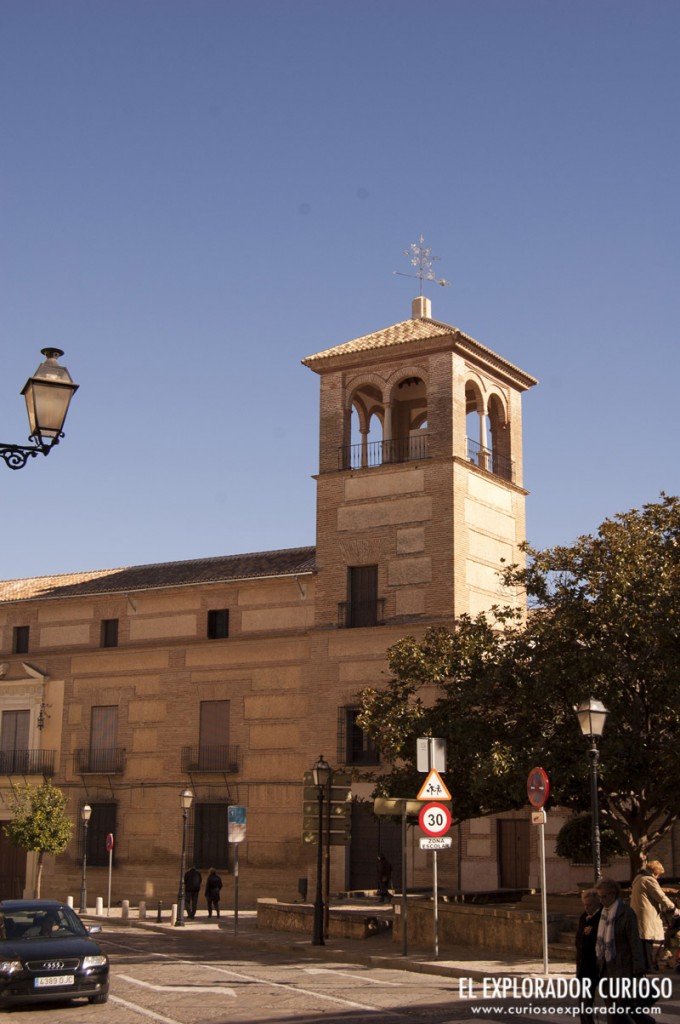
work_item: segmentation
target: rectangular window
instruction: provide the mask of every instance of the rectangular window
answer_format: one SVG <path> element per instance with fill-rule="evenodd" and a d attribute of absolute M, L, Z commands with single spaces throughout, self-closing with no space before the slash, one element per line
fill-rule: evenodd
<path fill-rule="evenodd" d="M 376 765 L 380 763 L 379 755 L 372 740 L 364 730 L 358 725 L 357 720 L 359 709 L 351 706 L 339 708 L 338 717 L 338 749 L 337 754 L 339 763 L 347 765 Z"/>
<path fill-rule="evenodd" d="M 116 767 L 118 760 L 117 739 L 118 717 L 118 706 L 99 706 L 91 708 L 91 725 L 89 759 L 89 772 L 96 772 L 117 771 Z"/>
<path fill-rule="evenodd" d="M 193 849 L 193 862 L 197 867 L 206 869 L 212 866 L 217 869 L 229 870 L 228 815 L 228 803 L 195 803 L 194 808 Z"/>
<path fill-rule="evenodd" d="M 118 647 L 118 633 L 119 619 L 104 619 L 101 623 L 101 647 L 106 648 Z"/>
<path fill-rule="evenodd" d="M 0 774 L 23 774 L 27 772 L 29 767 L 29 740 L 30 710 L 19 710 L 17 711 L 3 711 L 0 728 Z"/>
<path fill-rule="evenodd" d="M 347 625 L 351 627 L 374 626 L 378 624 L 378 565 L 370 565 L 366 566 L 348 567 L 348 608 Z"/>
<path fill-rule="evenodd" d="M 115 867 L 116 812 L 117 808 L 116 803 L 91 803 L 92 812 L 87 830 L 87 866 L 97 866 L 108 867 L 109 861 L 109 854 L 106 848 L 106 839 L 108 834 L 112 834 L 114 838 L 113 857 L 112 862 Z M 81 838 L 80 847 L 82 860 L 82 837 L 84 833 L 84 826 L 80 817 L 78 826 L 81 830 Z"/>
<path fill-rule="evenodd" d="M 18 654 L 25 654 L 29 652 L 29 639 L 30 627 L 27 625 L 14 627 L 13 633 L 13 653 Z"/>
<path fill-rule="evenodd" d="M 227 638 L 229 635 L 229 609 L 215 609 L 208 611 L 207 626 L 207 635 L 209 639 L 214 639 Z"/>
<path fill-rule="evenodd" d="M 226 771 L 230 769 L 231 761 L 229 744 L 230 704 L 229 699 L 219 701 L 201 701 L 200 706 L 199 733 L 199 756 L 198 760 L 199 770 L 208 771 Z"/>

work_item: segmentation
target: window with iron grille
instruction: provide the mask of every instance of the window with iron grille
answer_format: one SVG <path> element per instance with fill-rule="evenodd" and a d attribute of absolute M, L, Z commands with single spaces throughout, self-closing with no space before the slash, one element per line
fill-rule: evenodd
<path fill-rule="evenodd" d="M 198 803 L 194 804 L 193 843 L 193 855 L 191 859 L 196 866 L 202 869 L 213 867 L 219 870 L 229 870 L 228 813 L 228 806 L 227 802 L 217 803 Z"/>
<path fill-rule="evenodd" d="M 119 619 L 104 619 L 101 623 L 101 646 L 105 648 L 118 647 L 118 635 Z"/>
<path fill-rule="evenodd" d="M 214 609 L 208 611 L 207 626 L 207 635 L 209 639 L 214 639 L 227 638 L 229 635 L 229 609 Z"/>
<path fill-rule="evenodd" d="M 366 566 L 354 566 L 348 568 L 347 595 L 348 602 L 347 615 L 347 627 L 373 626 L 377 625 L 379 620 L 378 609 L 378 565 L 368 565 Z"/>
<path fill-rule="evenodd" d="M 352 705 L 338 708 L 338 747 L 337 756 L 339 764 L 352 765 L 377 765 L 380 761 L 379 755 L 371 738 L 356 721 L 360 710 Z"/>
<path fill-rule="evenodd" d="M 24 654 L 29 652 L 29 641 L 30 627 L 27 625 L 14 627 L 13 634 L 13 653 L 18 654 Z"/>
<path fill-rule="evenodd" d="M 230 700 L 220 700 L 218 701 L 201 701 L 199 713 L 199 740 L 198 763 L 199 770 L 227 770 L 230 763 L 229 746 Z"/>
<path fill-rule="evenodd" d="M 87 830 L 87 866 L 109 866 L 109 854 L 106 848 L 106 837 L 110 833 L 116 837 L 116 816 L 117 806 L 115 802 L 102 803 L 92 802 L 91 807 L 92 811 Z M 82 863 L 84 827 L 79 815 L 79 823 L 77 827 L 81 830 L 80 846 L 80 859 Z M 112 864 L 115 866 L 116 845 L 114 841 Z"/>

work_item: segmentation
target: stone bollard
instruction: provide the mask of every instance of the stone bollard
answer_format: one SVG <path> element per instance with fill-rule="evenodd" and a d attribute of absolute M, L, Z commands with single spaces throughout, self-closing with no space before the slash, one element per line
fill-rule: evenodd
<path fill-rule="evenodd" d="M 129 900 L 122 900 L 122 909 L 121 914 L 122 920 L 129 920 Z"/>
<path fill-rule="evenodd" d="M 146 901 L 140 901 L 138 908 L 138 920 L 146 920 Z"/>
<path fill-rule="evenodd" d="M 71 908 L 72 909 L 74 905 L 74 899 L 72 896 L 68 896 L 67 899 L 67 906 Z"/>
<path fill-rule="evenodd" d="M 162 920 L 162 901 L 158 899 L 157 910 L 157 923 L 160 923 Z"/>
<path fill-rule="evenodd" d="M 172 904 L 171 911 L 171 917 L 170 922 L 172 926 L 175 926 L 177 920 L 177 916 L 178 904 Z"/>
<path fill-rule="evenodd" d="M 97 916 L 103 916 L 103 897 L 96 897 L 96 901 L 95 914 Z"/>

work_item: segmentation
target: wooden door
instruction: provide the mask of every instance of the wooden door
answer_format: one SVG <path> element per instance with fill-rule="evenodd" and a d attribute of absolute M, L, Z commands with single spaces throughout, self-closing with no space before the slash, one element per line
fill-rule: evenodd
<path fill-rule="evenodd" d="M 497 821 L 499 888 L 524 889 L 529 888 L 530 834 L 531 826 L 529 820 L 501 820 Z"/>

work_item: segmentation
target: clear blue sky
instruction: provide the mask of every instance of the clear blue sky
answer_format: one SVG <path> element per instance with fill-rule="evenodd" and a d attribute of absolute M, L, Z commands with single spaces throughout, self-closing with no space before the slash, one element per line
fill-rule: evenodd
<path fill-rule="evenodd" d="M 16 443 L 27 435 L 21 388 L 47 344 L 65 349 L 64 362 L 79 385 L 60 448 L 16 473 L 0 465 L 4 540 L 0 576 L 9 578 L 314 544 L 319 379 L 299 363 L 304 356 L 407 318 L 418 285 L 392 273 L 410 269 L 402 251 L 422 233 L 442 261 L 435 266 L 453 285 L 431 291 L 434 317 L 457 326 L 541 380 L 523 401 L 529 541 L 539 546 L 570 542 L 614 513 L 680 490 L 678 453 L 679 79 L 680 4 L 675 0 L 80 0 L 1 0 L 0 11 L 0 322 L 3 362 L 0 440 Z"/>

